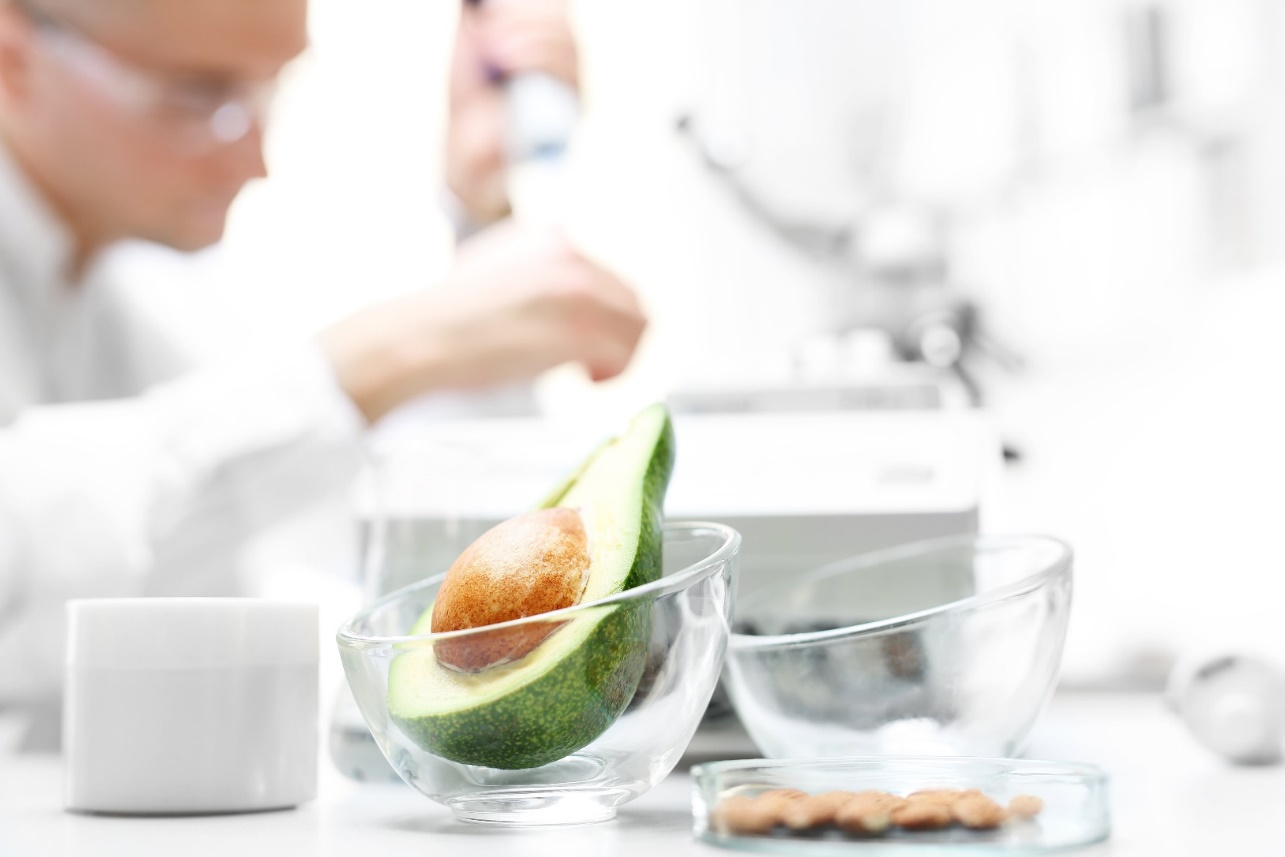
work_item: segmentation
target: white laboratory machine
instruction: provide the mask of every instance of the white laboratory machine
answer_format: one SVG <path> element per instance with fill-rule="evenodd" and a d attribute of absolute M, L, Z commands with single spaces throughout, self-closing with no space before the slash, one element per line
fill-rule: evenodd
<path fill-rule="evenodd" d="M 1000 465 L 999 443 L 985 418 L 973 410 L 930 410 L 691 413 L 675 415 L 677 459 L 665 506 L 668 520 L 714 520 L 734 526 L 744 537 L 738 589 L 741 595 L 765 583 L 868 551 L 917 540 L 978 531 L 982 485 Z M 363 496 L 361 513 L 368 598 L 445 571 L 462 549 L 494 524 L 532 507 L 596 445 L 610 429 L 532 417 L 411 421 L 382 436 Z M 731 756 L 754 751 L 719 694 L 689 753 L 694 757 Z"/>
<path fill-rule="evenodd" d="M 677 459 L 664 510 L 669 520 L 715 520 L 738 528 L 744 538 L 740 591 L 858 553 L 915 540 L 977 531 L 982 483 L 1000 461 L 998 443 L 983 417 L 966 410 L 930 411 L 682 414 L 675 416 Z M 534 505 L 602 440 L 601 426 L 585 427 L 530 418 L 428 421 L 406 426 L 380 443 L 361 508 L 369 594 L 375 595 L 444 571 L 465 546 L 491 526 Z"/>

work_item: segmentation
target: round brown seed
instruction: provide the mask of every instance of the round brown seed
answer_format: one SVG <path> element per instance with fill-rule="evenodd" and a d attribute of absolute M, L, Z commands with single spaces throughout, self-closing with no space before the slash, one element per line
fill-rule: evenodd
<path fill-rule="evenodd" d="M 1006 810 L 990 798 L 982 794 L 978 793 L 965 795 L 956 799 L 951 806 L 952 815 L 956 821 L 968 828 L 977 830 L 994 829 L 1003 823 L 1007 818 Z"/>
<path fill-rule="evenodd" d="M 782 819 L 786 826 L 794 830 L 804 830 L 833 823 L 838 812 L 846 803 L 856 797 L 855 793 L 844 791 L 831 791 L 792 801 L 783 814 Z"/>
<path fill-rule="evenodd" d="M 1011 800 L 1008 807 L 1009 811 L 1014 817 L 1023 819 L 1032 818 L 1040 813 L 1044 806 L 1043 800 L 1037 796 L 1029 795 L 1018 795 Z"/>
<path fill-rule="evenodd" d="M 862 834 L 881 834 L 892 824 L 891 815 L 893 811 L 904 803 L 903 799 L 884 792 L 867 791 L 857 794 L 840 808 L 835 817 L 835 824 L 847 832 Z"/>
<path fill-rule="evenodd" d="M 953 817 L 950 807 L 944 803 L 923 799 L 908 799 L 904 804 L 891 811 L 890 818 L 892 823 L 907 830 L 931 830 L 943 828 L 951 824 Z"/>
<path fill-rule="evenodd" d="M 777 822 L 779 813 L 771 800 L 765 803 L 745 796 L 734 796 L 722 800 L 717 806 L 713 814 L 713 825 L 716 830 L 725 833 L 745 835 L 754 835 L 768 832 Z"/>
<path fill-rule="evenodd" d="M 798 789 L 788 788 L 766 790 L 758 795 L 758 799 L 777 799 L 781 798 L 790 799 L 800 799 L 809 797 L 808 793 Z"/>

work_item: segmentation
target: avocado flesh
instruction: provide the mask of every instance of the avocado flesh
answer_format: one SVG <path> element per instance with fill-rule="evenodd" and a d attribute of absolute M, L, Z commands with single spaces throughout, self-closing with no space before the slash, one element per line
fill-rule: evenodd
<path fill-rule="evenodd" d="M 644 667 L 650 634 L 649 602 L 582 610 L 522 659 L 470 674 L 440 666 L 430 646 L 408 643 L 389 668 L 388 708 L 393 719 L 412 742 L 427 751 L 461 763 L 508 769 L 537 767 L 560 759 L 592 742 L 615 721 L 633 697 Z M 655 580 L 661 575 L 661 509 L 673 462 L 673 433 L 667 410 L 659 404 L 640 412 L 624 435 L 598 449 L 574 476 L 546 498 L 541 507 L 564 506 L 581 510 L 586 525 L 591 563 L 582 605 Z M 430 633 L 432 605 L 408 632 L 413 635 Z"/>

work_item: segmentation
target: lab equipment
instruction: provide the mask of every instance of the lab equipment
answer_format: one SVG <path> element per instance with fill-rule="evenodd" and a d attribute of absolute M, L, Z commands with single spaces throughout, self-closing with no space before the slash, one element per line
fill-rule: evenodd
<path fill-rule="evenodd" d="M 976 532 L 983 478 L 999 461 L 998 445 L 985 417 L 966 411 L 675 413 L 673 426 L 682 446 L 665 505 L 668 519 L 715 520 L 737 529 L 745 539 L 740 594 L 860 553 L 929 538 Z M 537 503 L 606 431 L 600 426 L 540 419 L 505 418 L 417 422 L 380 438 L 374 482 L 361 500 L 362 540 L 371 559 L 372 598 L 445 570 L 479 534 Z"/>
<path fill-rule="evenodd" d="M 579 101 L 574 88 L 549 74 L 528 73 L 513 77 L 505 84 L 508 127 L 506 151 L 507 159 L 507 193 L 514 213 L 525 222 L 560 223 L 564 208 L 566 152 L 579 115 Z"/>
<path fill-rule="evenodd" d="M 1251 655 L 1226 652 L 1191 656 L 1180 662 L 1172 670 L 1166 695 L 1168 703 L 1198 742 L 1212 751 L 1238 764 L 1275 764 L 1280 762 L 1285 744 L 1285 675 L 1275 664 Z"/>
<path fill-rule="evenodd" d="M 860 755 L 932 755 L 1005 756 L 1017 753 L 1056 685 L 1070 608 L 1072 581 L 1070 548 L 1049 537 L 984 535 L 946 538 L 866 554 L 764 587 L 739 600 L 726 671 L 727 686 L 738 716 L 761 751 L 769 757 Z"/>
<path fill-rule="evenodd" d="M 982 400 L 980 357 L 1009 369 L 1021 360 L 990 331 L 959 264 L 959 235 L 977 215 L 994 206 L 1018 172 L 1015 104 L 1005 84 L 1007 59 L 994 32 L 984 36 L 988 48 L 968 74 L 942 73 L 942 57 L 978 49 L 981 16 L 946 24 L 943 10 L 921 2 L 896 4 L 810 0 L 804 3 L 700 3 L 705 40 L 693 97 L 676 118 L 675 127 L 693 161 L 762 241 L 790 254 L 815 301 L 805 339 L 829 336 L 839 343 L 855 331 L 885 334 L 897 360 L 934 368 L 938 375 L 963 385 L 974 405 Z M 764 293 L 780 301 L 805 289 L 791 277 L 786 288 Z"/>
<path fill-rule="evenodd" d="M 313 799 L 317 785 L 318 623 L 316 605 L 237 598 L 156 598 L 80 599 L 68 602 L 68 638 L 64 712 L 65 798 L 69 810 L 126 814 L 181 814 L 254 811 L 291 807 Z"/>
<path fill-rule="evenodd" d="M 444 576 L 440 575 L 397 591 L 369 607 L 339 630 L 338 643 L 348 681 L 375 741 L 398 774 L 426 796 L 447 806 L 462 820 L 514 825 L 572 824 L 611 819 L 619 806 L 649 790 L 675 767 L 710 700 L 724 657 L 740 538 L 732 528 L 715 524 L 666 524 L 664 531 L 664 571 L 661 579 L 594 602 L 479 629 L 408 637 L 406 633 L 433 601 Z M 590 744 L 548 764 L 522 769 L 504 769 L 454 762 L 425 749 L 423 737 L 406 734 L 416 727 L 398 722 L 389 710 L 390 672 L 421 666 L 434 656 L 432 646 L 445 639 L 457 641 L 519 626 L 556 624 L 555 634 L 569 637 L 597 626 L 624 611 L 649 630 L 641 681 L 622 715 Z M 573 693 L 561 694 L 535 680 L 519 688 L 520 692 L 537 691 L 547 696 L 525 711 L 535 717 L 581 699 L 574 689 L 594 685 L 593 656 L 551 662 L 559 670 L 583 667 L 586 672 L 571 682 Z M 434 724 L 440 739 L 477 726 L 497 699 L 483 695 L 476 706 Z M 610 652 L 608 640 L 592 652 Z M 468 686 L 468 676 L 459 677 L 460 686 Z M 497 736 L 496 747 L 504 748 L 503 736 Z"/>
<path fill-rule="evenodd" d="M 741 532 L 747 545 L 739 560 L 741 595 L 853 555 L 918 540 L 977 532 L 981 486 L 988 467 L 999 466 L 998 445 L 986 420 L 969 411 L 847 411 L 782 413 L 748 410 L 738 413 L 675 413 L 674 421 L 682 452 L 665 504 L 668 519 L 715 520 Z M 359 510 L 370 600 L 447 569 L 461 551 L 490 527 L 526 510 L 546 493 L 602 434 L 599 429 L 540 419 L 508 418 L 405 423 L 382 436 Z M 335 704 L 330 749 L 338 768 L 356 780 L 381 781 L 390 777 L 350 701 L 341 697 Z M 688 750 L 694 758 L 735 758 L 756 752 L 719 687 L 707 718 Z"/>
<path fill-rule="evenodd" d="M 580 115 L 579 97 L 574 87 L 550 73 L 529 71 L 513 75 L 504 80 L 506 115 L 505 120 L 506 190 L 513 212 L 523 220 L 555 224 L 562 218 L 565 188 L 564 171 L 568 147 Z M 472 5 L 481 5 L 485 0 L 467 0 Z"/>

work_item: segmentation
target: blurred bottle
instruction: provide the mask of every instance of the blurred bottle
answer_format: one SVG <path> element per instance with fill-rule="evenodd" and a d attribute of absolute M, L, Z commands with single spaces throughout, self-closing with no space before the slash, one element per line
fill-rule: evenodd
<path fill-rule="evenodd" d="M 579 116 L 579 98 L 571 86 L 550 74 L 527 73 L 510 78 L 505 84 L 508 120 L 507 158 L 508 162 L 507 191 L 514 214 L 524 221 L 560 225 L 565 213 L 567 150 Z"/>
<path fill-rule="evenodd" d="M 1285 741 L 1285 675 L 1274 665 L 1262 659 L 1239 654 L 1221 653 L 1187 658 L 1178 664 L 1171 673 L 1167 694 L 1168 702 L 1200 744 L 1235 763 L 1249 765 L 1275 764 L 1280 762 Z"/>

